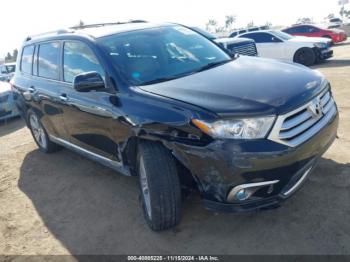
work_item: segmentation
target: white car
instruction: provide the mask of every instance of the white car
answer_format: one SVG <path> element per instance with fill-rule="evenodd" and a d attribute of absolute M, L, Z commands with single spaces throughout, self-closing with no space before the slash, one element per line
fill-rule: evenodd
<path fill-rule="evenodd" d="M 262 30 L 264 31 L 259 31 L 242 34 L 236 37 L 249 38 L 255 41 L 258 51 L 259 56 L 263 57 L 296 62 L 308 66 L 310 66 L 319 61 L 333 57 L 333 52 L 330 48 L 331 44 L 331 40 L 325 38 L 307 37 L 293 36 L 278 30 Z"/>
<path fill-rule="evenodd" d="M 8 118 L 14 117 L 19 115 L 19 113 L 14 103 L 13 98 L 13 93 L 11 88 L 11 84 L 6 81 L 7 82 L 1 82 L 0 80 L 0 121 L 1 121 Z"/>

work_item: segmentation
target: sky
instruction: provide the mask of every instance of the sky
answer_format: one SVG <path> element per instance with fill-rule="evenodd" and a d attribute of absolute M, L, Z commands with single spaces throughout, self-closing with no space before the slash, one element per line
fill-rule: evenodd
<path fill-rule="evenodd" d="M 29 35 L 66 28 L 75 25 L 81 20 L 86 24 L 93 23 L 124 21 L 132 19 L 142 19 L 157 22 L 174 22 L 192 26 L 198 26 L 204 28 L 208 19 L 215 19 L 220 23 L 224 23 L 225 15 L 237 15 L 236 27 L 245 27 L 251 20 L 257 25 L 270 22 L 274 25 L 289 25 L 296 22 L 299 17 L 311 17 L 316 21 L 320 21 L 330 13 L 338 14 L 340 8 L 337 4 L 338 0 L 169 0 L 97 0 L 93 1 L 87 0 L 33 0 L 29 1 L 21 0 L 12 0 L 2 3 L 2 11 L 0 17 L 1 30 L 0 57 L 16 48 L 20 48 L 22 42 Z"/>

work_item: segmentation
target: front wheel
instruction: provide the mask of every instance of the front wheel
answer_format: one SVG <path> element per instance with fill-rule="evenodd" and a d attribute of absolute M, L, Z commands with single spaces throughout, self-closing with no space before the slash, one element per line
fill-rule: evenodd
<path fill-rule="evenodd" d="M 306 66 L 312 66 L 316 61 L 316 55 L 314 51 L 310 48 L 301 48 L 295 53 L 294 58 L 294 62 L 302 64 Z"/>
<path fill-rule="evenodd" d="M 40 150 L 46 153 L 49 153 L 54 152 L 60 149 L 61 147 L 51 141 L 50 140 L 41 122 L 38 117 L 34 112 L 30 111 L 28 114 L 28 119 L 29 127 L 31 131 L 33 137 Z"/>
<path fill-rule="evenodd" d="M 181 188 L 175 160 L 171 153 L 164 147 L 161 144 L 149 142 L 143 142 L 139 144 L 137 161 L 138 167 L 138 172 L 140 183 L 142 206 L 144 216 L 147 223 L 152 230 L 157 231 L 165 230 L 174 227 L 179 223 L 181 214 Z"/>

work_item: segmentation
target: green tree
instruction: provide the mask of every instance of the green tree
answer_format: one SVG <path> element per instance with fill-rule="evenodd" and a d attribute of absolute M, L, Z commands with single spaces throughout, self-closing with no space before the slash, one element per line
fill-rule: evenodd
<path fill-rule="evenodd" d="M 225 18 L 225 27 L 226 31 L 231 31 L 232 27 L 232 26 L 236 21 L 236 15 L 226 15 Z"/>
<path fill-rule="evenodd" d="M 347 17 L 349 17 L 350 19 L 350 10 L 346 10 L 344 6 L 342 6 L 340 11 L 339 14 L 340 14 L 342 18 Z"/>
<path fill-rule="evenodd" d="M 213 19 L 209 19 L 207 23 L 206 24 L 206 30 L 210 32 L 215 31 L 217 30 L 215 30 L 218 24 L 218 22 L 217 21 Z"/>
<path fill-rule="evenodd" d="M 5 62 L 7 63 L 8 62 L 12 62 L 12 58 L 13 60 L 11 53 L 10 55 L 9 51 L 5 57 Z"/>
<path fill-rule="evenodd" d="M 313 19 L 308 17 L 301 17 L 303 18 L 299 18 L 297 21 L 297 24 L 311 24 L 313 23 Z"/>
<path fill-rule="evenodd" d="M 254 21 L 250 21 L 247 25 L 248 28 L 254 27 Z"/>
<path fill-rule="evenodd" d="M 14 49 L 13 52 L 12 57 L 15 62 L 17 59 L 18 54 L 18 50 L 16 49 Z"/>

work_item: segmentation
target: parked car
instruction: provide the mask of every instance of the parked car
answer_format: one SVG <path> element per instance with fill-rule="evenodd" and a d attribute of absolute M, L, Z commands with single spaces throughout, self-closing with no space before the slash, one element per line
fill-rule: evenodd
<path fill-rule="evenodd" d="M 324 29 L 317 27 L 313 25 L 297 25 L 281 30 L 284 32 L 293 35 L 297 36 L 318 37 L 322 37 L 327 38 L 332 40 L 332 43 L 337 43 L 345 41 L 347 38 L 347 36 L 344 30 L 335 29 L 329 30 L 331 29 Z"/>
<path fill-rule="evenodd" d="M 6 63 L 2 65 L 0 65 L 0 77 L 1 81 L 5 81 L 9 82 L 13 75 L 15 71 L 16 65 L 16 63 Z"/>
<path fill-rule="evenodd" d="M 13 98 L 13 93 L 11 89 L 11 85 L 7 81 L 0 81 L 0 121 L 2 121 L 9 118 L 14 117 L 19 115 L 17 108 L 14 103 Z"/>
<path fill-rule="evenodd" d="M 302 66 L 270 59 L 246 56 L 231 57 L 211 41 L 190 29 L 176 24 L 127 23 L 115 25 L 91 27 L 27 38 L 20 51 L 17 64 L 18 68 L 13 80 L 16 104 L 41 151 L 51 153 L 64 146 L 125 174 L 139 177 L 143 213 L 148 224 L 154 230 L 165 230 L 179 223 L 181 215 L 181 190 L 194 187 L 200 191 L 205 207 L 211 210 L 228 211 L 243 211 L 265 209 L 275 207 L 295 193 L 310 175 L 318 160 L 336 138 L 338 123 L 338 113 L 329 82 L 319 73 Z"/>
<path fill-rule="evenodd" d="M 339 18 L 332 18 L 328 20 L 328 28 L 330 29 L 335 28 L 339 28 L 343 25 L 343 21 Z"/>
<path fill-rule="evenodd" d="M 201 34 L 211 40 L 215 42 L 230 52 L 230 54 L 235 54 L 253 56 L 257 56 L 258 54 L 256 46 L 254 41 L 250 39 L 246 38 L 218 38 L 212 34 L 202 29 L 195 27 L 191 27 L 191 29 Z"/>
<path fill-rule="evenodd" d="M 330 48 L 330 40 L 322 38 L 295 37 L 281 31 L 273 30 L 265 30 L 262 31 L 246 33 L 238 36 L 238 37 L 249 38 L 255 41 L 259 56 L 269 58 L 285 60 L 302 64 L 307 66 L 311 66 L 316 62 L 333 57 L 333 52 Z"/>
<path fill-rule="evenodd" d="M 269 28 L 269 26 L 267 25 L 263 26 L 255 27 L 249 27 L 251 28 L 237 30 L 230 33 L 229 37 L 232 38 L 233 38 L 244 33 L 249 32 L 264 30 L 268 30 Z"/>

